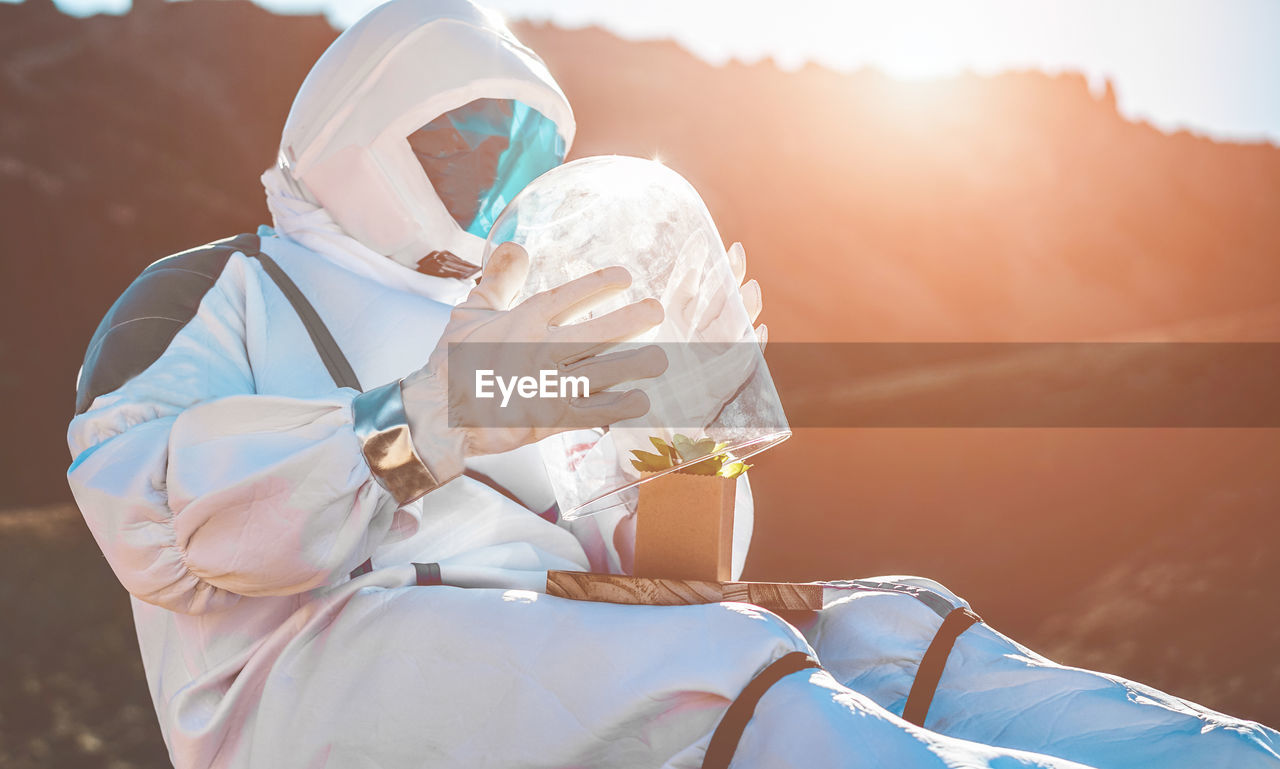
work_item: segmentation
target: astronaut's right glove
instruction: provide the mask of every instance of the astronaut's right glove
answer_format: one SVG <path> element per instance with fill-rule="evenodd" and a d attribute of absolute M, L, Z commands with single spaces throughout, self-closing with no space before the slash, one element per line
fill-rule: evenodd
<path fill-rule="evenodd" d="M 493 252 L 477 287 L 453 311 L 442 336 L 425 366 L 402 380 L 358 396 L 354 405 L 356 428 L 374 476 L 403 504 L 462 474 L 467 456 L 501 453 L 569 429 L 601 427 L 648 413 L 649 401 L 643 391 L 602 391 L 635 379 L 659 376 L 667 367 L 664 350 L 654 345 L 616 352 L 603 352 L 615 343 L 637 336 L 663 322 L 663 307 L 657 299 L 646 299 L 586 321 L 570 323 L 630 284 L 631 276 L 623 266 L 602 269 L 531 297 L 512 309 L 507 307 L 525 284 L 530 264 L 524 248 L 508 242 Z M 512 399 L 478 398 L 473 388 L 449 384 L 450 345 L 468 344 L 468 368 L 531 371 L 553 370 L 565 376 L 585 377 L 591 386 L 586 396 Z"/>

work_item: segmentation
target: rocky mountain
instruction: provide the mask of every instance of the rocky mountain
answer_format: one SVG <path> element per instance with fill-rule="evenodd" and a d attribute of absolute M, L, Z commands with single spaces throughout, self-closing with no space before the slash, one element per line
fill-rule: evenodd
<path fill-rule="evenodd" d="M 872 71 L 781 70 L 769 61 L 711 67 L 672 43 L 629 43 L 600 30 L 518 25 L 516 33 L 545 58 L 575 107 L 580 127 L 574 155 L 617 153 L 660 157 L 703 192 L 726 240 L 741 240 L 764 290 L 771 341 L 1280 341 L 1280 148 L 1225 144 L 1183 133 L 1169 135 L 1119 116 L 1111 91 L 1092 93 L 1082 76 L 1027 73 L 903 83 Z M 1277 584 L 1280 431 L 1272 429 L 813 429 L 760 458 L 752 473 L 759 512 L 749 577 L 811 579 L 911 572 L 935 576 L 966 597 L 998 628 L 1055 658 L 1131 676 L 1223 710 L 1278 724 L 1280 624 L 1268 612 Z M 66 526 L 65 431 L 83 349 L 104 310 L 142 267 L 167 253 L 257 227 L 267 216 L 257 176 L 271 161 L 293 93 L 334 32 L 320 16 L 275 16 L 243 0 L 140 4 L 124 17 L 66 18 L 42 0 L 0 6 L 0 287 L 0 393 L 7 408 L 0 506 L 28 506 L 3 536 L 32 543 L 4 572 L 6 605 L 17 602 L 32 629 L 59 632 L 69 620 L 44 604 L 75 610 L 27 567 L 46 562 L 109 583 L 103 565 L 67 555 L 94 552 L 82 527 Z M 32 699 L 16 690 L 0 729 L 53 745 L 44 730 L 76 709 L 77 696 Z M 20 691 L 59 691 L 43 672 L 63 665 L 70 646 L 16 651 L 6 664 L 35 683 Z M 127 623 L 124 597 L 105 588 L 93 593 L 93 623 Z M 90 742 L 68 736 L 64 756 L 97 756 Z M 30 506 L 48 503 L 58 536 L 49 536 Z M 112 754 L 126 765 L 154 760 L 154 749 Z M 145 690 L 133 688 L 129 707 L 149 717 Z M 133 666 L 127 633 L 115 660 Z M 105 729 L 113 713 L 85 717 Z"/>

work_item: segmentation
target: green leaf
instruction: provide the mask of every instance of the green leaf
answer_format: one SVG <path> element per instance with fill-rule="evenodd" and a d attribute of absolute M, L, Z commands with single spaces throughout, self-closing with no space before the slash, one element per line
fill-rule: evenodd
<path fill-rule="evenodd" d="M 632 453 L 635 458 L 634 463 L 637 459 L 640 464 L 636 466 L 643 471 L 655 471 L 670 468 L 674 464 L 668 456 L 637 450 L 633 450 Z"/>
<path fill-rule="evenodd" d="M 694 448 L 697 453 L 695 456 L 711 455 L 715 452 L 717 445 L 713 439 L 709 438 L 702 438 L 694 443 Z"/>
<path fill-rule="evenodd" d="M 656 472 L 676 467 L 678 472 L 699 475 L 717 475 L 727 478 L 735 478 L 745 473 L 750 466 L 740 461 L 734 461 L 733 457 L 723 451 L 729 445 L 705 436 L 696 440 L 681 434 L 675 434 L 671 444 L 655 436 L 648 438 L 658 453 L 635 450 L 631 452 L 635 458 L 631 460 L 633 467 L 642 472 Z"/>
<path fill-rule="evenodd" d="M 675 456 L 675 448 L 670 444 L 657 437 L 650 437 L 650 441 L 657 449 L 659 453 L 669 459 L 674 460 Z"/>
<path fill-rule="evenodd" d="M 718 474 L 722 465 L 722 461 L 717 457 L 708 457 L 708 458 L 681 466 L 679 472 L 689 473 L 689 474 L 713 476 Z"/>

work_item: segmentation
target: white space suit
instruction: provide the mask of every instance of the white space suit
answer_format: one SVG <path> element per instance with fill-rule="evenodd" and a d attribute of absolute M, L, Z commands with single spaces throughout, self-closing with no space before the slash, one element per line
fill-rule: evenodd
<path fill-rule="evenodd" d="M 620 558 L 607 525 L 590 519 L 570 527 L 538 514 L 554 504 L 534 450 L 471 460 L 472 473 L 403 504 L 370 469 L 353 412 L 360 390 L 339 384 L 313 333 L 271 269 L 281 269 L 311 304 L 360 383 L 378 388 L 424 365 L 455 304 L 471 289 L 465 264 L 477 262 L 481 241 L 439 196 L 405 139 L 416 129 L 477 99 L 517 100 L 555 124 L 561 154 L 574 134 L 568 105 L 539 60 L 492 18 L 464 3 L 396 0 L 343 34 L 304 83 L 285 131 L 280 165 L 263 176 L 276 229 L 180 254 L 153 265 L 109 312 L 87 356 L 68 438 L 73 459 L 68 479 L 87 523 L 132 601 L 149 686 L 171 757 L 177 767 L 697 767 L 725 710 L 759 672 L 791 651 L 815 655 L 825 668 L 787 675 L 762 694 L 736 748 L 734 767 L 1067 767 L 1220 767 L 1277 767 L 1278 734 L 1115 678 L 1054 665 L 979 623 L 958 635 L 922 728 L 899 719 L 924 654 L 960 600 L 935 583 L 905 577 L 828 588 L 828 606 L 801 630 L 764 611 L 740 604 L 638 608 L 576 602 L 540 595 L 547 568 L 617 570 Z M 426 254 L 439 254 L 433 276 L 413 269 Z"/>

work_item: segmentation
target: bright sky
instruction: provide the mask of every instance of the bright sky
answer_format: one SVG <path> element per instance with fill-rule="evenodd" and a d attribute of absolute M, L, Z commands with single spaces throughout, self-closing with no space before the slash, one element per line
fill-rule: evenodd
<path fill-rule="evenodd" d="M 901 78 L 932 78 L 970 70 L 986 74 L 1012 69 L 1083 72 L 1098 89 L 1107 77 L 1113 81 L 1122 113 L 1169 130 L 1185 129 L 1227 140 L 1269 140 L 1280 145 L 1280 0 L 804 0 L 551 0 L 480 0 L 509 18 L 550 21 L 565 27 L 602 26 L 627 39 L 673 38 L 698 55 L 716 64 L 733 58 L 752 62 L 768 55 L 788 68 L 810 60 L 841 70 L 872 66 Z M 299 12 L 325 11 L 337 26 L 349 25 L 377 0 L 255 0 L 276 11 Z M 55 0 L 72 13 L 123 12 L 130 0 Z"/>

